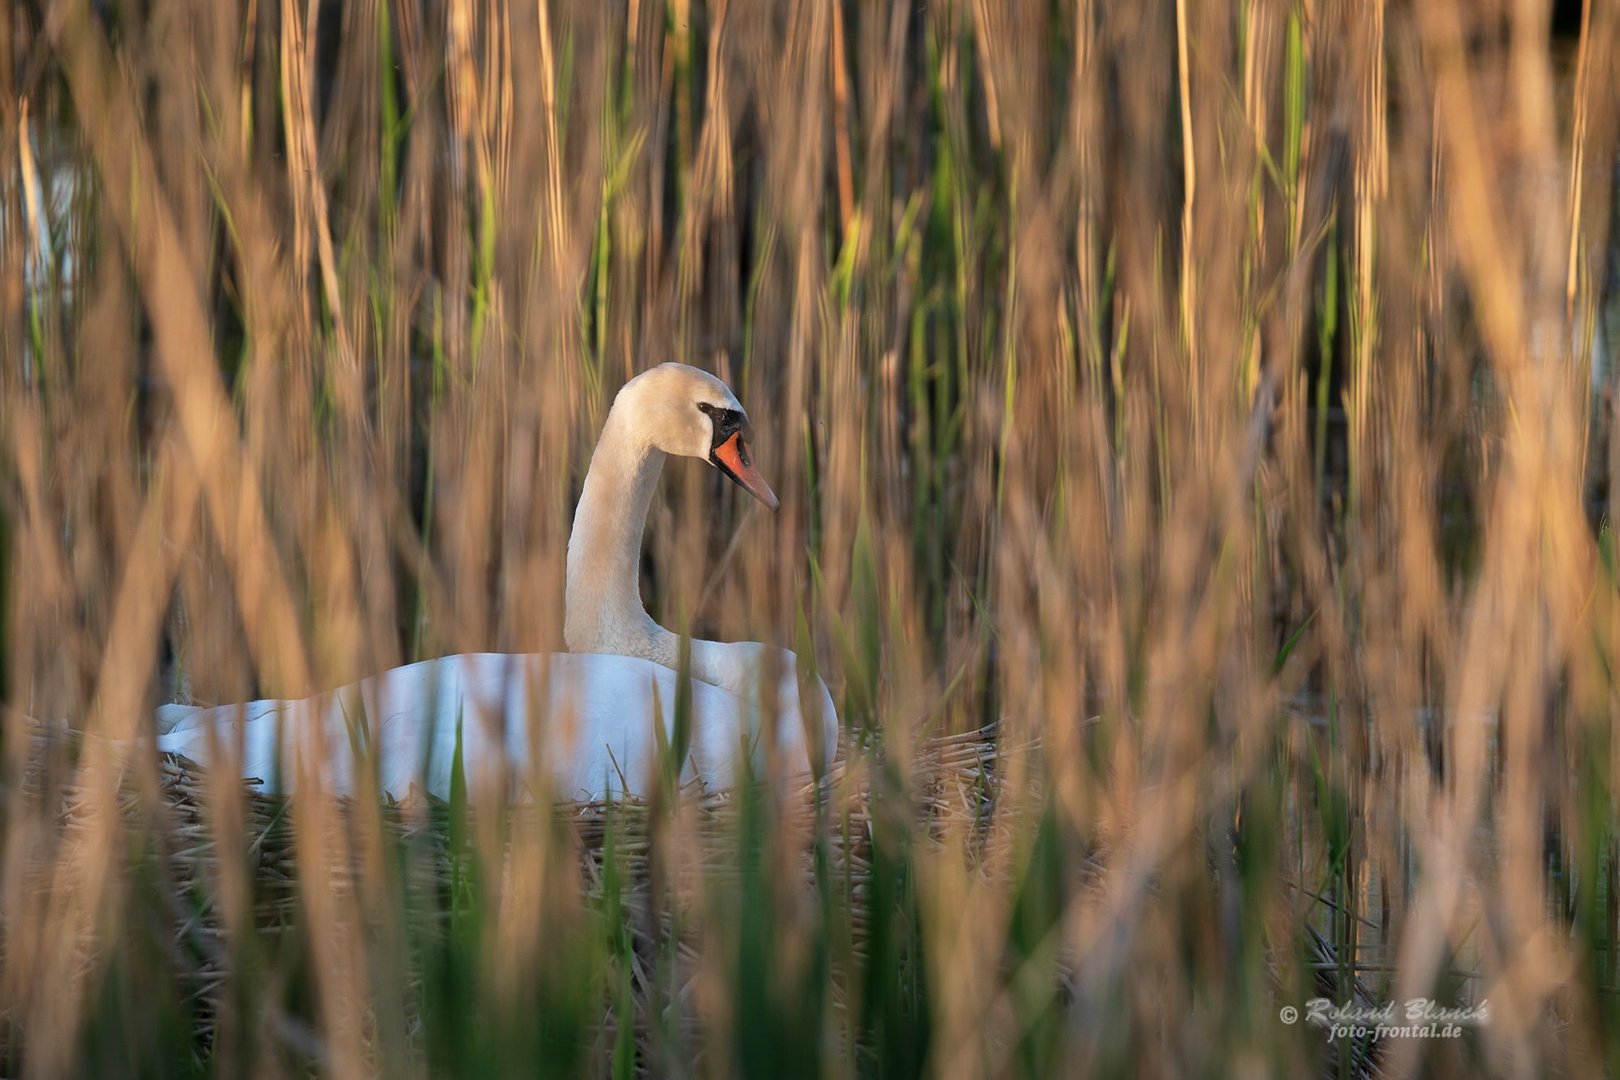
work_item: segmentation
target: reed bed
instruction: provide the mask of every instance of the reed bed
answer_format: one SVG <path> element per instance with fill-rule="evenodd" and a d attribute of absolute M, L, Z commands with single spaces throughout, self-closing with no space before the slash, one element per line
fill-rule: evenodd
<path fill-rule="evenodd" d="M 556 829 L 574 851 L 582 894 L 595 904 L 613 903 L 630 950 L 627 962 L 637 1003 L 654 994 L 648 962 L 677 930 L 677 924 L 702 910 L 703 887 L 718 882 L 735 885 L 739 805 L 736 791 L 685 791 L 695 849 L 676 904 L 666 908 L 654 900 L 656 832 L 669 827 L 669 807 L 638 800 L 529 806 L 513 812 L 523 819 L 516 832 L 543 826 Z M 210 806 L 219 793 L 204 770 L 184 758 L 164 754 L 158 767 L 158 799 L 131 787 L 121 792 L 117 808 L 122 827 L 133 832 L 156 825 L 150 863 L 162 901 L 158 919 L 197 1018 L 196 1038 L 208 1046 L 220 1035 L 215 1022 L 233 973 L 230 937 L 215 885 L 221 862 Z M 967 811 L 983 824 L 971 844 L 976 858 L 984 858 L 987 845 L 1008 840 L 992 834 L 989 801 L 996 785 L 994 768 L 1002 749 L 993 729 L 933 739 L 920 756 L 912 824 L 923 842 L 937 844 L 931 826 Z M 253 881 L 251 924 L 260 936 L 298 933 L 298 867 L 288 801 L 247 789 L 242 794 L 247 862 Z M 865 903 L 872 886 L 873 859 L 870 791 L 852 785 L 845 790 L 839 831 L 828 836 L 824 850 L 801 849 L 797 890 L 815 895 L 817 854 L 849 887 L 848 933 L 853 956 L 865 960 L 871 938 Z M 470 808 L 422 798 L 386 805 L 379 821 L 387 843 L 415 860 L 413 886 L 438 899 L 455 890 L 459 857 L 451 838 L 467 827 Z M 89 793 L 71 787 L 57 791 L 59 820 L 69 844 L 98 827 Z M 365 864 L 353 858 L 338 864 L 324 887 L 352 896 L 364 888 Z M 687 929 L 673 948 L 677 983 L 692 982 L 698 937 Z M 806 806 L 845 787 L 847 770 L 840 761 L 821 784 L 809 786 L 797 796 Z M 423 932 L 442 939 L 452 918 L 451 905 L 441 902 L 422 904 Z M 419 1026 L 423 972 L 407 975 L 407 1015 Z M 609 1010 L 605 1029 L 611 1039 L 615 1025 L 626 1025 L 643 1042 L 651 1036 L 635 1013 L 620 1017 Z M 362 828 L 355 803 L 344 798 L 335 808 L 346 829 Z M 43 789 L 43 776 L 29 777 L 34 790 Z"/>
<path fill-rule="evenodd" d="M 1615 843 L 1620 562 L 1614 539 L 1620 254 L 1615 235 L 1620 13 L 1612 3 L 989 0 L 450 0 L 19 2 L 0 10 L 0 1075 L 1606 1076 L 1620 1071 L 1620 851 Z M 558 651 L 570 515 L 605 411 L 626 378 L 663 359 L 716 371 L 746 405 L 782 511 L 769 517 L 696 462 L 672 462 L 653 507 L 641 572 L 649 609 L 678 631 L 793 647 L 827 678 L 845 728 L 832 773 L 796 796 L 668 790 L 645 805 L 512 807 L 463 790 L 444 803 L 269 797 L 149 749 L 155 704 L 308 696 L 418 658 L 468 651 Z M 1304 1017 L 1313 998 L 1372 1010 L 1421 998 L 1470 1012 L 1452 1035 L 1334 1035 Z"/>
<path fill-rule="evenodd" d="M 738 862 L 739 815 L 750 811 L 735 792 L 691 789 L 683 793 L 693 851 L 670 904 L 658 895 L 656 853 L 671 807 L 639 800 L 523 807 L 515 837 L 540 826 L 555 829 L 576 856 L 581 895 L 620 922 L 633 1009 L 606 1009 L 598 1034 L 600 1054 L 627 1030 L 643 1073 L 657 1056 L 646 1008 L 658 995 L 654 963 L 666 951 L 677 995 L 688 995 L 701 972 L 701 927 L 706 889 L 738 887 L 745 875 Z M 216 779 L 187 759 L 165 754 L 159 762 L 157 799 L 132 787 L 120 792 L 118 815 L 123 830 L 151 834 L 155 847 L 142 855 L 152 876 L 157 935 L 175 958 L 174 975 L 192 1015 L 193 1037 L 204 1049 L 217 1045 L 219 1012 L 230 1007 L 226 991 L 237 974 L 217 879 L 221 863 L 211 804 L 219 795 Z M 920 749 L 910 775 L 913 843 L 940 849 L 942 823 L 972 819 L 979 825 L 960 847 L 988 879 L 1016 833 L 996 824 L 1001 756 L 1037 749 L 1006 747 L 995 727 L 929 739 Z M 869 907 L 882 857 L 875 849 L 872 790 L 843 760 L 796 796 L 800 809 L 836 797 L 839 825 L 820 850 L 802 846 L 793 889 L 814 898 L 819 875 L 830 874 L 846 886 L 847 909 L 840 914 L 851 961 L 870 964 L 873 928 Z M 455 850 L 453 838 L 466 832 L 470 808 L 417 798 L 387 805 L 378 820 L 386 843 L 412 860 L 419 931 L 441 945 L 454 920 L 452 897 L 466 853 Z M 253 882 L 250 922 L 255 934 L 269 940 L 299 933 L 298 863 L 288 801 L 247 788 L 241 792 L 246 863 Z M 1318 993 L 1370 1007 L 1377 1002 L 1320 932 L 1308 929 L 1307 947 Z M 54 791 L 65 840 L 70 843 L 99 827 L 90 793 L 70 786 Z M 318 1045 L 288 1017 L 271 1012 L 271 1040 L 323 1066 Z M 362 893 L 367 867 L 352 856 L 322 886 L 351 897 Z M 402 996 L 406 1027 L 421 1032 L 424 972 L 410 971 Z M 345 832 L 366 828 L 354 802 L 343 798 L 334 807 Z M 1087 857 L 1087 888 L 1097 888 L 1107 870 L 1106 851 Z M 1071 989 L 1077 974 L 1061 956 L 1053 970 L 1059 985 Z M 1358 1074 L 1374 1072 L 1371 1053 L 1359 1046 L 1352 1066 Z M 46 779 L 36 772 L 25 781 L 33 792 L 44 792 Z M 690 1023 L 684 1037 L 698 1045 L 702 1032 Z"/>

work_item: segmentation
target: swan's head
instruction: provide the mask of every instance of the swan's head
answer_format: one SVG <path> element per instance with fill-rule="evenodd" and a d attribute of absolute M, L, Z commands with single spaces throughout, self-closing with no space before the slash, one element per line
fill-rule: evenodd
<path fill-rule="evenodd" d="M 743 407 L 723 381 L 700 369 L 677 363 L 665 363 L 652 368 L 627 382 L 615 400 L 613 413 L 628 412 L 627 420 L 641 429 L 653 446 L 667 454 L 706 460 L 774 511 L 779 501 L 752 462 L 753 434 Z"/>

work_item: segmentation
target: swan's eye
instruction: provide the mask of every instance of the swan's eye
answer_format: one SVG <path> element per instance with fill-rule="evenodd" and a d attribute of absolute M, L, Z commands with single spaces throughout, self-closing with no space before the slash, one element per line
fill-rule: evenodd
<path fill-rule="evenodd" d="M 713 405 L 707 402 L 697 402 L 698 409 L 711 419 L 713 433 L 712 446 L 718 447 L 733 435 L 747 428 L 746 418 L 741 411 Z"/>

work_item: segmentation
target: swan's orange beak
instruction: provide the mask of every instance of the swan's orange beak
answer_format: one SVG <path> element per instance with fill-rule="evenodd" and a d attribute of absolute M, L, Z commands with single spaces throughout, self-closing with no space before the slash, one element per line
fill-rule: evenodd
<path fill-rule="evenodd" d="M 736 431 L 713 449 L 711 457 L 715 464 L 733 480 L 753 495 L 774 512 L 778 507 L 779 501 L 752 463 L 741 431 Z"/>

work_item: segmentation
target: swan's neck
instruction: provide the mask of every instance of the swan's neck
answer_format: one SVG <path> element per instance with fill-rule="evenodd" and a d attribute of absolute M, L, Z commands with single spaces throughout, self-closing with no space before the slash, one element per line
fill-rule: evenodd
<path fill-rule="evenodd" d="M 607 653 L 640 656 L 662 663 L 661 654 L 673 648 L 664 642 L 674 636 L 657 624 L 646 611 L 639 594 L 639 555 L 648 510 L 666 456 L 611 410 L 590 463 L 568 544 L 565 614 L 565 638 L 570 651 Z"/>
<path fill-rule="evenodd" d="M 564 637 L 570 652 L 637 656 L 673 669 L 679 666 L 679 637 L 654 621 L 643 605 L 639 591 L 640 550 L 647 514 L 666 456 L 638 433 L 637 425 L 611 410 L 590 463 L 568 544 Z M 753 681 L 752 655 L 745 647 L 694 639 L 690 664 L 693 677 L 736 693 L 746 693 Z"/>

